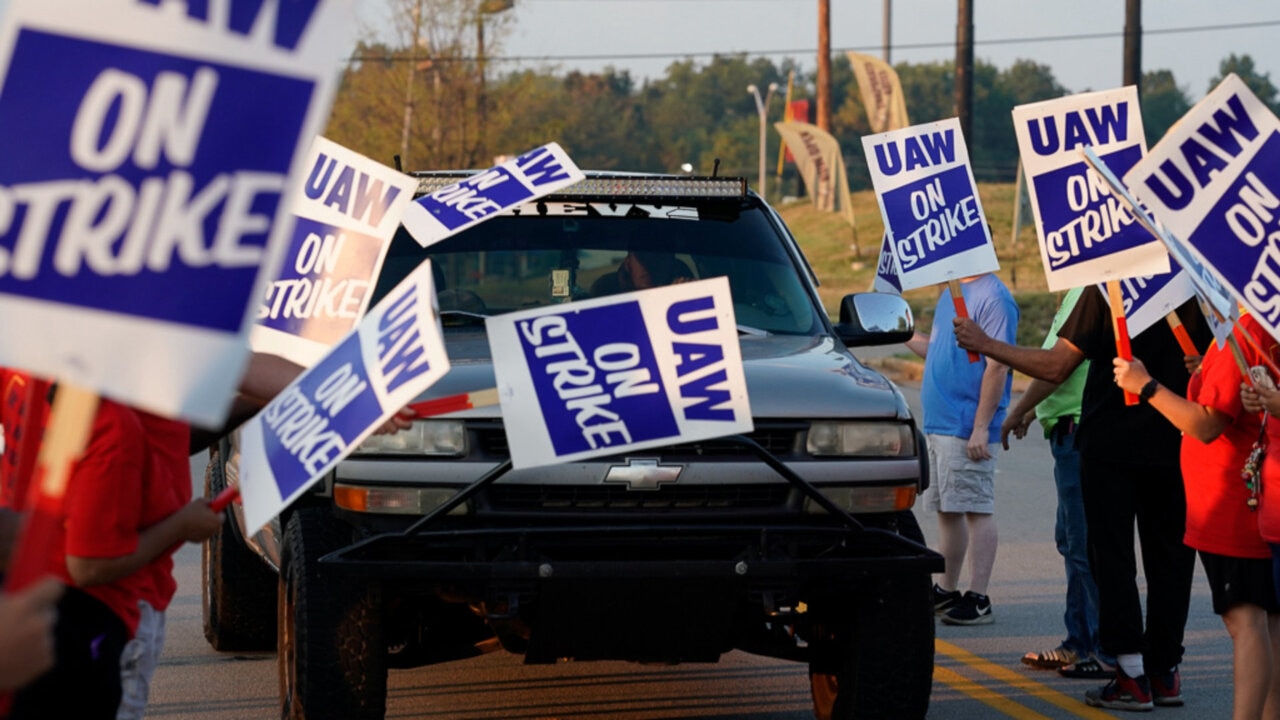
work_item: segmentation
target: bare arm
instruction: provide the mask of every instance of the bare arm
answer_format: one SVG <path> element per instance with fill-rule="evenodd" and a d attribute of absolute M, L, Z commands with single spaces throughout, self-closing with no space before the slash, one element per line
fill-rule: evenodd
<path fill-rule="evenodd" d="M 1230 417 L 1216 410 L 1191 401 L 1157 383 L 1156 393 L 1149 398 L 1149 404 L 1164 416 L 1179 430 L 1203 443 L 1209 443 L 1216 439 L 1232 421 Z M 1141 360 L 1128 361 L 1116 357 L 1113 361 L 1116 384 L 1123 389 L 1136 394 L 1152 379 Z"/>
<path fill-rule="evenodd" d="M 1050 395 L 1058 388 L 1059 384 L 1037 379 L 1033 379 L 1014 406 L 1007 412 L 1005 420 L 1001 428 L 1001 440 L 1003 448 L 1009 450 L 1008 438 L 1011 432 L 1015 437 L 1020 439 L 1025 436 L 1028 427 L 1035 418 L 1034 410 L 1036 406 Z"/>
<path fill-rule="evenodd" d="M 67 556 L 67 568 L 72 580 L 80 587 L 104 584 L 129 576 L 176 545 L 185 542 L 201 542 L 213 535 L 222 525 L 222 514 L 213 512 L 206 500 L 197 499 L 140 533 L 136 549 L 128 555 L 109 558 L 93 557 Z"/>
<path fill-rule="evenodd" d="M 956 317 L 954 321 L 956 339 L 961 348 L 979 353 L 989 358 L 1030 376 L 1056 384 L 1064 382 L 1085 358 L 1081 351 L 1065 339 L 1059 337 L 1051 349 L 1033 348 L 1009 344 L 990 337 L 970 318 Z"/>
<path fill-rule="evenodd" d="M 906 347 L 922 358 L 925 358 L 927 355 L 930 336 L 926 334 L 916 331 L 911 339 L 905 343 Z"/>
<path fill-rule="evenodd" d="M 991 457 L 988 445 L 988 429 L 1003 394 L 1004 385 L 1009 371 L 1008 367 L 989 358 L 983 373 L 977 407 L 973 426 L 966 450 L 969 457 L 975 460 L 987 459 Z"/>

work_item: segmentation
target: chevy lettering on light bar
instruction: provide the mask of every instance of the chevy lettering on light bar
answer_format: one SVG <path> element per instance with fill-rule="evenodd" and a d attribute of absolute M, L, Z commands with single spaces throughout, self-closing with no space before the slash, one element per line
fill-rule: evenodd
<path fill-rule="evenodd" d="M 746 195 L 747 184 L 744 178 L 722 177 L 724 178 L 648 175 L 607 175 L 603 176 L 591 176 L 560 190 L 547 197 L 577 197 L 640 196 L 655 198 L 675 198 L 742 197 Z M 418 194 L 428 194 L 466 178 L 471 174 L 448 173 L 415 175 L 419 179 Z"/>

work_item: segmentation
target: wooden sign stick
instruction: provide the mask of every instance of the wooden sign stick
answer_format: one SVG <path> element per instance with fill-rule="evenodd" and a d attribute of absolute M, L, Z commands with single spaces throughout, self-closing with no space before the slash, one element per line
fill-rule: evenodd
<path fill-rule="evenodd" d="M 957 317 L 965 318 L 969 317 L 962 293 L 959 280 L 955 279 L 948 280 L 948 285 L 953 301 L 954 310 Z M 970 363 L 974 363 L 979 361 L 980 357 L 976 352 L 970 351 L 967 354 Z"/>
<path fill-rule="evenodd" d="M 98 394 L 84 388 L 63 383 L 59 384 L 27 497 L 23 522 L 15 547 L 14 557 L 5 579 L 5 589 L 9 591 L 19 590 L 31 584 L 45 574 L 49 546 L 53 543 L 62 520 L 63 506 L 73 464 L 81 455 L 87 443 L 99 402 Z"/>
<path fill-rule="evenodd" d="M 1188 356 L 1200 356 L 1201 352 L 1196 348 L 1190 337 L 1188 332 L 1175 311 L 1170 311 L 1166 316 L 1166 320 L 1174 334 L 1183 353 Z"/>
<path fill-rule="evenodd" d="M 1120 286 L 1117 280 L 1108 280 L 1106 284 L 1116 341 L 1117 353 L 1119 357 L 1128 361 L 1133 360 L 1132 355 L 1126 319 L 1124 315 Z M 1127 406 L 1136 405 L 1139 401 L 1137 394 L 1124 390 L 1124 401 Z"/>

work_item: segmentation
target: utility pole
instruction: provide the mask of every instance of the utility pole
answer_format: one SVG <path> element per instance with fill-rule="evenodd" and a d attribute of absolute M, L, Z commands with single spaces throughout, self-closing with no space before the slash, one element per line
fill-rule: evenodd
<path fill-rule="evenodd" d="M 412 12 L 413 24 L 413 35 L 411 53 L 408 69 L 403 114 L 402 128 L 400 146 L 400 155 L 402 167 L 411 168 L 409 156 L 409 147 L 414 105 L 414 83 L 418 62 L 418 51 L 421 43 L 422 11 L 422 0 L 418 0 Z"/>
<path fill-rule="evenodd" d="M 761 99 L 758 87 L 754 84 L 750 84 L 746 90 L 754 96 L 759 118 L 759 160 L 758 191 L 761 197 L 767 197 L 766 188 L 766 154 L 768 105 L 777 87 L 777 83 L 769 83 L 765 97 Z"/>
<path fill-rule="evenodd" d="M 882 39 L 883 59 L 885 63 L 891 65 L 891 14 L 892 0 L 883 0 L 882 25 Z"/>
<path fill-rule="evenodd" d="M 1126 0 L 1123 58 L 1123 86 L 1134 85 L 1141 96 L 1142 73 L 1141 52 L 1142 39 L 1141 18 L 1141 0 Z"/>
<path fill-rule="evenodd" d="M 973 42 L 974 29 L 973 20 L 973 0 L 958 0 L 958 11 L 955 80 L 955 110 L 965 139 L 972 148 L 972 108 L 974 51 Z"/>
<path fill-rule="evenodd" d="M 816 109 L 817 117 L 817 126 L 824 131 L 830 131 L 831 110 L 830 87 L 830 0 L 818 0 L 818 40 Z"/>

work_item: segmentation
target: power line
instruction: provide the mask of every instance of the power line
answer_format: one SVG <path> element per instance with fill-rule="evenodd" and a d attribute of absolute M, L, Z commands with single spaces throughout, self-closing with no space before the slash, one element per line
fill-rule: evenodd
<path fill-rule="evenodd" d="M 779 56 L 814 54 L 816 47 L 794 49 L 750 51 L 746 50 L 724 51 L 706 51 L 686 53 L 649 53 L 486 57 L 484 62 L 552 62 L 707 58 L 729 55 Z M 1125 35 L 1123 31 L 1089 33 L 981 40 L 975 40 L 975 46 L 1030 44 L 1121 38 Z M 1143 36 L 1189 34 L 1280 26 L 1280 19 L 1216 25 L 1143 30 Z M 385 62 L 421 61 L 423 57 L 365 54 L 352 54 L 346 62 L 378 61 Z M 933 42 L 900 44 L 893 45 L 894 50 L 940 49 L 954 47 L 954 40 Z M 838 52 L 854 51 L 861 52 L 881 51 L 880 45 L 865 45 L 834 49 Z M 436 60 L 450 62 L 475 62 L 475 57 L 441 57 Z M 613 0 L 647 2 L 656 0 Z M 571 2 L 582 0 L 553 0 Z"/>

